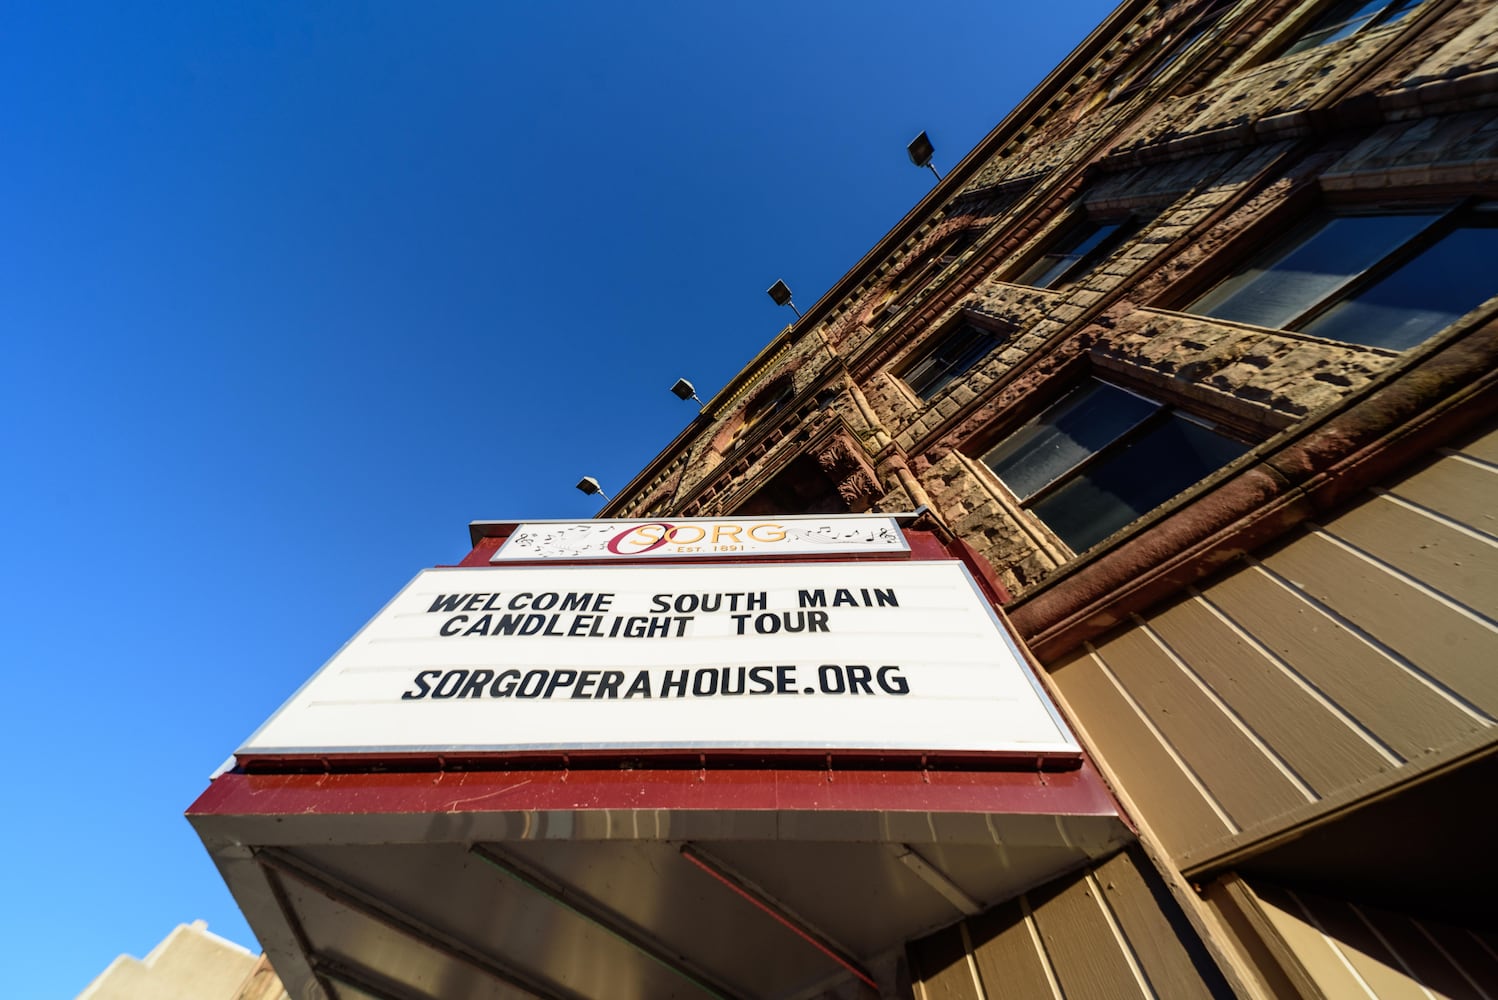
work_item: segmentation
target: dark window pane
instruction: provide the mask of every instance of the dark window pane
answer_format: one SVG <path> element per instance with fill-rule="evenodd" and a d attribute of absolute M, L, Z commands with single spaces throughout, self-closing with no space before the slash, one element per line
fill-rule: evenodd
<path fill-rule="evenodd" d="M 1015 279 L 1015 283 L 1031 285 L 1042 288 L 1051 288 L 1062 284 L 1064 280 L 1074 280 L 1085 272 L 1071 273 L 1076 265 L 1095 250 L 1099 248 L 1120 229 L 1120 223 L 1087 223 L 1077 229 L 1062 236 L 1054 246 L 1022 274 Z"/>
<path fill-rule="evenodd" d="M 974 245 L 981 234 L 981 230 L 971 229 L 960 233 L 946 244 L 941 250 L 938 257 L 944 264 L 953 261 L 969 248 Z"/>
<path fill-rule="evenodd" d="M 944 245 L 930 250 L 920 259 L 905 269 L 891 284 L 887 292 L 882 315 L 878 318 L 881 322 L 891 316 L 898 305 L 925 287 L 959 256 L 976 242 L 981 232 L 974 230 L 966 230 L 949 239 Z"/>
<path fill-rule="evenodd" d="M 1100 382 L 1094 381 L 1075 390 L 1052 407 L 1002 441 L 984 456 L 984 460 L 1019 499 L 1026 500 L 1141 423 L 1159 408 L 1159 404 Z"/>
<path fill-rule="evenodd" d="M 1371 25 L 1392 23 L 1420 4 L 1421 0 L 1344 0 L 1333 6 L 1311 24 L 1307 30 L 1284 54 L 1289 55 L 1328 44 L 1353 35 Z"/>
<path fill-rule="evenodd" d="M 1231 0 L 1215 0 L 1206 9 L 1192 19 L 1180 36 L 1173 44 L 1167 55 L 1148 71 L 1146 80 L 1157 78 L 1166 69 L 1173 64 L 1193 45 L 1221 20 Z"/>
<path fill-rule="evenodd" d="M 1414 259 L 1370 287 L 1340 303 L 1302 328 L 1304 332 L 1340 341 L 1403 351 L 1421 342 L 1498 292 L 1498 227 L 1465 227 L 1452 232 Z"/>
<path fill-rule="evenodd" d="M 1298 232 L 1275 248 L 1266 259 L 1227 280 L 1185 308 L 1187 312 L 1274 328 L 1283 328 L 1318 303 L 1326 299 L 1437 219 L 1434 215 L 1339 216 L 1316 224 L 1311 230 Z"/>
<path fill-rule="evenodd" d="M 1075 552 L 1084 551 L 1143 514 L 1155 508 L 1245 452 L 1247 447 L 1172 413 L 1132 441 L 1108 454 L 1031 509 Z"/>
<path fill-rule="evenodd" d="M 783 384 L 771 389 L 752 401 L 746 408 L 745 415 L 746 426 L 783 409 L 790 401 L 794 395 L 794 384 L 788 380 Z"/>
<path fill-rule="evenodd" d="M 1211 4 L 1169 33 L 1159 37 L 1116 75 L 1117 81 L 1110 90 L 1110 98 L 1140 88 L 1160 76 L 1213 27 L 1225 13 L 1231 0 L 1214 0 Z M 1150 59 L 1163 50 L 1167 54 L 1151 63 Z M 1141 67 L 1148 67 L 1141 73 Z"/>
<path fill-rule="evenodd" d="M 905 372 L 901 378 L 923 399 L 929 400 L 957 378 L 968 371 L 995 348 L 999 341 L 992 333 L 971 324 L 965 324 L 944 337 L 931 352 Z"/>

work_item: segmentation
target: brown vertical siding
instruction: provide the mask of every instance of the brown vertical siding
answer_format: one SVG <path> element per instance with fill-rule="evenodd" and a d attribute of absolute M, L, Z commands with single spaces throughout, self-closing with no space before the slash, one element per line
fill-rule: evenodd
<path fill-rule="evenodd" d="M 917 997 L 921 1000 L 982 1000 L 972 966 L 969 952 L 959 927 L 954 926 L 938 933 L 911 943 L 908 947 L 908 956 L 914 975 L 918 980 L 916 985 Z"/>
<path fill-rule="evenodd" d="M 1263 648 L 1360 728 L 1402 759 L 1410 759 L 1465 735 L 1478 725 L 1471 715 L 1453 711 L 1450 699 L 1426 680 L 1344 626 L 1323 609 L 1310 605 L 1290 587 L 1255 569 L 1222 578 L 1202 599 L 1221 611 L 1260 643 Z"/>
<path fill-rule="evenodd" d="M 972 919 L 911 944 L 909 954 L 918 1000 L 1129 1000 L 1185 1000 L 1232 996 L 1228 987 L 1196 941 L 1179 910 L 1144 857 L 1135 849 L 1120 853 L 1095 866 L 1060 879 Z"/>
<path fill-rule="evenodd" d="M 1384 495 L 1338 519 L 1335 531 L 1336 537 L 1366 552 L 1377 552 L 1393 569 L 1420 580 L 1442 594 L 1491 619 L 1498 619 L 1498 566 L 1486 558 L 1493 541 L 1437 519 L 1392 495 Z M 1498 507 L 1498 495 L 1490 500 Z"/>
<path fill-rule="evenodd" d="M 1231 705 L 1247 728 L 1277 749 L 1284 763 L 1312 791 L 1338 787 L 1347 773 L 1376 769 L 1387 762 L 1387 756 L 1311 690 L 1273 660 L 1205 600 L 1187 600 L 1154 617 L 1149 628 L 1227 705 Z"/>
<path fill-rule="evenodd" d="M 1393 491 L 1401 497 L 1492 537 L 1498 537 L 1498 509 L 1494 505 L 1495 468 L 1458 455 L 1452 455 L 1444 458 L 1423 472 L 1409 478 Z M 1477 443 L 1477 448 L 1463 449 L 1469 457 L 1487 453 L 1495 447 L 1491 441 Z"/>
<path fill-rule="evenodd" d="M 1153 870 L 1140 870 L 1145 859 L 1133 852 L 1122 852 L 1097 867 L 1093 878 L 1134 955 L 1154 995 L 1162 997 L 1199 997 L 1215 995 L 1207 986 L 1216 979 L 1203 977 L 1199 970 L 1201 956 L 1188 949 L 1182 942 L 1186 931 L 1175 903 L 1169 897 Z"/>
<path fill-rule="evenodd" d="M 1146 816 L 1155 832 L 1168 845 L 1189 845 L 1214 842 L 1238 830 L 1212 798 L 1202 792 L 1197 779 L 1125 694 L 1095 654 L 1084 652 L 1068 661 L 1055 676 L 1073 715 L 1083 725 L 1106 756 L 1106 765 L 1122 780 L 1129 782 L 1128 791 L 1137 809 Z M 1149 779 L 1132 781 L 1133 775 Z"/>
<path fill-rule="evenodd" d="M 1265 811 L 1283 812 L 1309 800 L 1258 736 L 1240 725 L 1192 679 L 1185 665 L 1173 662 L 1155 639 L 1150 628 L 1142 624 L 1122 631 L 1097 647 L 1097 653 L 1149 717 L 1163 737 L 1172 744 L 1240 829 L 1250 825 Z"/>
<path fill-rule="evenodd" d="M 1005 1000 L 1027 998 L 1059 998 L 1058 990 L 1026 906 L 1015 900 L 969 920 L 968 944 L 973 950 L 973 963 L 988 1000 Z"/>
<path fill-rule="evenodd" d="M 1048 668 L 1070 711 L 1141 820 L 1173 856 L 1199 866 L 1245 837 L 1271 834 L 1276 825 L 1304 822 L 1329 798 L 1342 806 L 1364 788 L 1388 788 L 1407 767 L 1424 767 L 1498 737 L 1498 502 L 1498 433 L 1490 432 L 1380 491 L 1270 551 L 1251 556 L 1215 581 L 1102 637 L 1096 644 Z"/>
<path fill-rule="evenodd" d="M 1126 942 L 1118 931 L 1116 922 L 1101 900 L 1094 880 L 1089 872 L 1073 880 L 1054 882 L 1028 895 L 1037 931 L 1063 996 L 1080 1000 L 1131 1000 L 1148 997 Z"/>
<path fill-rule="evenodd" d="M 1485 463 L 1493 467 L 1498 467 L 1498 434 L 1489 434 L 1477 438 L 1454 452 L 1447 453 L 1465 456 L 1469 459 Z M 1486 522 L 1490 528 L 1494 526 L 1493 520 L 1494 512 L 1490 506 L 1485 510 Z"/>
<path fill-rule="evenodd" d="M 1469 611 L 1446 604 L 1410 581 L 1391 573 L 1362 553 L 1339 547 L 1327 533 L 1311 532 L 1265 560 L 1268 569 L 1330 609 L 1468 704 L 1491 716 L 1498 711 L 1498 673 L 1490 667 L 1498 658 L 1498 635 L 1491 623 L 1475 620 Z"/>

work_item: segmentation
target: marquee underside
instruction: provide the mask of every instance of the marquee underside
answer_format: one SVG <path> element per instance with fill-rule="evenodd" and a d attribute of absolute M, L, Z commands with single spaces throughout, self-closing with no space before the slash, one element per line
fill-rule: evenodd
<path fill-rule="evenodd" d="M 188 814 L 292 996 L 405 1000 L 418 997 L 477 998 L 865 997 L 897 994 L 902 943 L 1112 852 L 1132 839 L 1091 765 L 1073 758 L 999 770 L 872 769 L 825 766 L 640 769 L 634 766 L 381 773 L 226 773 L 215 780 Z"/>

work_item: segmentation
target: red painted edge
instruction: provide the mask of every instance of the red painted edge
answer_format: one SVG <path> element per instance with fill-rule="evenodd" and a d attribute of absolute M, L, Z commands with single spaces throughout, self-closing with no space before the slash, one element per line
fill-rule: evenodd
<path fill-rule="evenodd" d="M 980 585 L 989 601 L 996 606 L 1007 604 L 1012 600 L 1012 596 L 994 572 L 991 563 L 965 540 L 959 537 L 953 539 L 948 547 L 952 554 L 966 566 Z"/>
<path fill-rule="evenodd" d="M 771 918 L 876 991 L 880 989 L 880 985 L 863 968 L 803 926 L 709 864 L 691 850 L 682 850 L 680 856 L 733 893 Z"/>
<path fill-rule="evenodd" d="M 705 769 L 595 769 L 499 770 L 429 773 L 398 772 L 257 774 L 234 771 L 219 776 L 188 810 L 188 816 L 268 816 L 523 812 L 576 810 L 859 811 L 1098 816 L 1116 816 L 1120 813 L 1093 766 L 1085 762 L 1078 769 L 1055 772 L 1016 771 Z"/>

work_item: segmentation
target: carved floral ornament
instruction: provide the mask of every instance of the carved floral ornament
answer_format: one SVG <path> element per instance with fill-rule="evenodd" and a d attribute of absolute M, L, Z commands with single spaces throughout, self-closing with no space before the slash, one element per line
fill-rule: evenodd
<path fill-rule="evenodd" d="M 866 508 L 879 498 L 882 493 L 877 476 L 863 453 L 863 449 L 839 432 L 815 455 L 818 464 L 836 484 L 837 491 L 841 499 L 855 510 Z"/>

